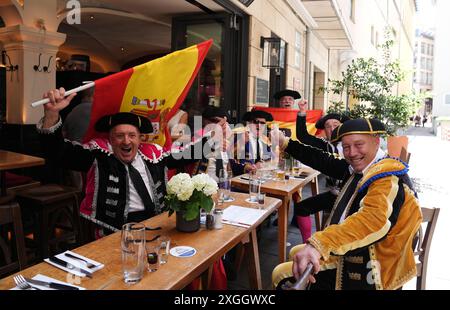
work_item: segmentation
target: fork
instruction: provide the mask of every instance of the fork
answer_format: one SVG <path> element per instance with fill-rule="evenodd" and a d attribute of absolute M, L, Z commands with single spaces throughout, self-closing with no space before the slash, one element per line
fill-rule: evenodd
<path fill-rule="evenodd" d="M 22 275 L 18 275 L 13 277 L 14 281 L 19 288 L 23 290 L 33 289 L 37 290 L 41 290 L 40 289 L 36 287 L 29 284 Z"/>

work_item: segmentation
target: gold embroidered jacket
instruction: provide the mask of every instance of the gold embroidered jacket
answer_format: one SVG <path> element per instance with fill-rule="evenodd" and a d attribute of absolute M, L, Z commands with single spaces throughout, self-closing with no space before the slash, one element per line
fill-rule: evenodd
<path fill-rule="evenodd" d="M 330 225 L 326 222 L 326 228 L 322 231 L 316 233 L 307 241 L 321 253 L 323 259 L 322 270 L 336 268 L 336 289 L 397 289 L 416 275 L 416 267 L 413 252 L 412 243 L 422 219 L 420 208 L 413 191 L 409 187 L 408 169 L 407 165 L 393 158 L 383 158 L 369 167 L 360 180 L 350 198 L 344 211 L 344 219 L 339 225 Z M 331 219 L 336 207 L 346 191 L 354 176 L 349 174 L 348 165 L 344 161 L 324 152 L 307 150 L 307 147 L 298 142 L 290 141 L 286 150 L 304 163 L 329 175 L 343 179 L 347 181 L 336 201 L 329 219 Z"/>

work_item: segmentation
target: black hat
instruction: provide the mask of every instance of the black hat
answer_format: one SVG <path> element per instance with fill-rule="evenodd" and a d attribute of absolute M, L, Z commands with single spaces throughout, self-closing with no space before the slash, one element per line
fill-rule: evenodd
<path fill-rule="evenodd" d="M 347 135 L 354 134 L 382 134 L 386 133 L 385 127 L 383 123 L 376 119 L 372 119 L 361 118 L 349 120 L 343 123 L 338 127 L 333 130 L 331 137 L 331 142 L 335 142 L 340 141 L 342 137 Z"/>
<path fill-rule="evenodd" d="M 318 129 L 324 129 L 326 121 L 330 119 L 334 119 L 339 121 L 342 123 L 346 122 L 347 121 L 351 119 L 347 116 L 342 114 L 332 113 L 331 113 L 324 116 L 316 122 L 315 127 Z"/>
<path fill-rule="evenodd" d="M 228 121 L 230 118 L 228 112 L 222 107 L 210 106 L 209 104 L 204 110 L 202 114 L 202 117 L 209 120 L 213 119 L 216 117 L 221 117 L 219 118 L 227 117 Z"/>
<path fill-rule="evenodd" d="M 107 132 L 114 127 L 121 124 L 129 124 L 135 126 L 141 133 L 145 134 L 149 134 L 153 132 L 153 128 L 152 124 L 148 118 L 129 112 L 119 112 L 119 113 L 108 115 L 102 117 L 96 122 L 95 126 L 95 130 L 99 132 Z"/>
<path fill-rule="evenodd" d="M 273 115 L 265 111 L 259 110 L 251 110 L 253 111 L 246 112 L 243 117 L 243 121 L 247 121 L 248 122 L 255 120 L 257 118 L 263 118 L 267 121 L 273 121 Z"/>
<path fill-rule="evenodd" d="M 300 93 L 296 91 L 287 89 L 283 90 L 282 90 L 274 94 L 274 99 L 278 100 L 282 97 L 286 96 L 290 96 L 294 98 L 295 99 L 300 99 L 301 97 Z"/>

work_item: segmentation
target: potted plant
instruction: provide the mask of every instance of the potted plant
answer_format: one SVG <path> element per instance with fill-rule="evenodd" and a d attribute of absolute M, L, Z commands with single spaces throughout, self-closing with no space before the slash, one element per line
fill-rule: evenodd
<path fill-rule="evenodd" d="M 342 74 L 342 80 L 328 80 L 328 87 L 321 90 L 340 96 L 338 100 L 332 101 L 327 113 L 345 113 L 351 118 L 359 118 L 363 117 L 380 119 L 386 126 L 388 136 L 388 145 L 390 137 L 397 135 L 399 130 L 406 127 L 410 124 L 410 118 L 415 112 L 418 106 L 426 95 L 413 93 L 399 95 L 393 94 L 396 84 L 404 79 L 404 74 L 401 69 L 398 60 L 391 60 L 390 50 L 393 45 L 394 41 L 389 38 L 391 31 L 387 28 L 386 37 L 386 41 L 380 46 L 383 52 L 380 60 L 373 58 L 358 58 L 353 61 Z M 349 108 L 348 101 L 350 97 L 357 99 L 358 103 Z M 400 148 L 394 154 L 390 153 L 391 156 L 399 156 Z"/>
<path fill-rule="evenodd" d="M 178 231 L 189 232 L 197 231 L 200 227 L 200 209 L 203 209 L 207 212 L 211 211 L 214 205 L 212 195 L 216 194 L 218 190 L 217 182 L 206 174 L 199 174 L 192 177 L 185 173 L 180 173 L 171 178 L 167 185 L 167 194 L 165 197 L 165 203 L 166 207 L 169 211 L 169 217 L 176 211 L 176 227 Z"/>

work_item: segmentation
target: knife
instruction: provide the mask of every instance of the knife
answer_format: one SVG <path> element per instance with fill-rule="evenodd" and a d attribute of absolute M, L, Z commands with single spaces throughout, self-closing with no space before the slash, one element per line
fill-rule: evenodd
<path fill-rule="evenodd" d="M 74 286 L 67 285 L 53 282 L 47 282 L 33 279 L 25 278 L 26 281 L 32 284 L 51 288 L 61 290 L 79 290 L 79 288 Z"/>
<path fill-rule="evenodd" d="M 55 256 L 51 257 L 49 257 L 49 260 L 54 263 L 60 266 L 62 266 L 71 270 L 75 270 L 80 272 L 86 275 L 87 277 L 92 278 L 92 273 L 77 266 L 75 266 L 65 261 L 60 259 Z"/>

